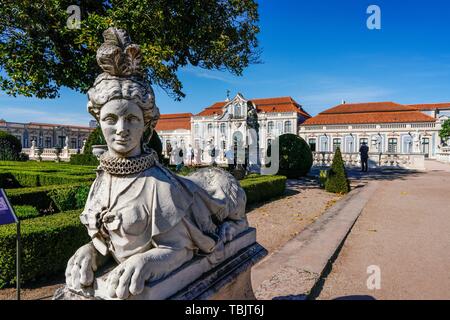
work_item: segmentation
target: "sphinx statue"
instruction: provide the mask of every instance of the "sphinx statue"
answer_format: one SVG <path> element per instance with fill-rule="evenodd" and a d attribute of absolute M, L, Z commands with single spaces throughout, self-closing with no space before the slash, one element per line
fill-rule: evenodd
<path fill-rule="evenodd" d="M 74 291 L 86 289 L 93 285 L 96 271 L 109 261 L 113 261 L 115 266 L 107 275 L 106 289 L 110 298 L 126 299 L 141 294 L 147 282 L 162 278 L 198 255 L 206 255 L 223 250 L 225 244 L 247 229 L 248 225 L 245 212 L 246 194 L 232 175 L 218 168 L 204 168 L 187 177 L 178 176 L 160 164 L 156 153 L 146 146 L 159 118 L 159 112 L 151 86 L 146 82 L 141 65 L 141 53 L 138 45 L 132 43 L 126 31 L 110 27 L 104 33 L 104 42 L 97 52 L 97 61 L 103 72 L 97 78 L 88 92 L 88 110 L 99 123 L 108 147 L 101 156 L 96 178 L 91 187 L 85 207 L 80 217 L 92 241 L 78 249 L 68 262 L 66 270 L 66 287 Z M 143 134 L 150 131 L 150 135 Z"/>

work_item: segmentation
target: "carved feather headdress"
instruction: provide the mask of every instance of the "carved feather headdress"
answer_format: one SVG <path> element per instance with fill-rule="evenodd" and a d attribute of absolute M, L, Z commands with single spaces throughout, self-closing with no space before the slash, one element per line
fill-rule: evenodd
<path fill-rule="evenodd" d="M 102 70 L 112 76 L 125 77 L 134 77 L 132 76 L 143 77 L 143 72 L 141 65 L 142 57 L 140 47 L 136 44 L 131 43 L 131 39 L 125 30 L 124 30 L 111 27 L 103 32 L 104 42 L 99 48 L 96 56 L 98 65 L 102 68 Z"/>

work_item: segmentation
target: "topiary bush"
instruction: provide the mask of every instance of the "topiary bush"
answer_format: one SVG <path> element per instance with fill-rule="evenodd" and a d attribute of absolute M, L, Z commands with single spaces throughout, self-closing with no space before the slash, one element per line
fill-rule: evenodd
<path fill-rule="evenodd" d="M 22 159 L 21 153 L 22 147 L 21 143 L 17 138 L 10 134 L 6 132 L 2 131 L 0 131 L 0 160 L 3 160 L 18 161 Z"/>
<path fill-rule="evenodd" d="M 326 191 L 336 193 L 344 194 L 350 192 L 350 187 L 341 153 L 340 148 L 337 148 L 334 155 L 332 165 L 329 171 L 328 170 L 328 175 L 325 183 L 325 187 Z"/>
<path fill-rule="evenodd" d="M 294 134 L 284 134 L 279 137 L 279 169 L 277 174 L 285 176 L 289 178 L 298 178 L 307 175 L 313 163 L 313 157 L 312 152 L 308 144 L 300 137 Z"/>
<path fill-rule="evenodd" d="M 78 248 L 90 240 L 85 228 L 79 220 L 80 210 L 75 211 L 65 212 L 47 216 L 24 220 L 21 224 L 22 254 L 22 282 L 24 283 L 49 276 L 53 276 L 59 273 L 63 274 L 68 260 L 75 252 Z M 10 225 L 0 226 L 0 288 L 14 284 L 16 280 L 16 265 L 15 261 L 16 253 L 16 226 L 12 224 Z"/>

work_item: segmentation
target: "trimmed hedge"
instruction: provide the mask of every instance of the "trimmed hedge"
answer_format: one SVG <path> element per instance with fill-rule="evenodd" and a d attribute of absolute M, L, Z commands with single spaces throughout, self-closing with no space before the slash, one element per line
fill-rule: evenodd
<path fill-rule="evenodd" d="M 94 155 L 90 154 L 79 154 L 75 155 L 72 155 L 69 163 L 72 165 L 82 165 L 97 166 L 99 165 L 99 161 Z"/>
<path fill-rule="evenodd" d="M 52 186 L 35 187 L 29 188 L 7 189 L 6 193 L 12 205 L 29 205 L 35 207 L 39 212 L 50 213 L 56 211 L 62 211 L 76 209 L 84 207 L 90 187 L 90 183 L 82 183 L 80 184 Z"/>
<path fill-rule="evenodd" d="M 259 202 L 266 201 L 272 198 L 281 196 L 284 193 L 286 185 L 286 176 L 279 176 L 251 175 L 246 178 L 239 181 L 247 196 L 247 205 Z"/>
<path fill-rule="evenodd" d="M 40 214 L 38 210 L 34 207 L 29 205 L 13 205 L 16 216 L 20 219 L 18 220 L 24 220 L 38 217 Z"/>
<path fill-rule="evenodd" d="M 21 223 L 22 249 L 22 281 L 23 283 L 64 272 L 68 259 L 75 253 L 78 248 L 89 241 L 89 237 L 84 226 L 79 221 L 80 210 L 67 212 L 26 220 Z M 0 288 L 9 285 L 13 285 L 16 280 L 16 268 L 15 264 L 16 250 L 16 226 L 12 224 L 0 227 Z"/>
<path fill-rule="evenodd" d="M 72 174 L 55 173 L 51 173 L 32 171 L 10 171 L 6 172 L 0 173 L 0 188 L 9 188 L 32 187 L 64 184 L 80 182 L 87 182 L 92 181 L 96 178 L 95 173 L 81 175 L 79 174 L 70 175 Z"/>

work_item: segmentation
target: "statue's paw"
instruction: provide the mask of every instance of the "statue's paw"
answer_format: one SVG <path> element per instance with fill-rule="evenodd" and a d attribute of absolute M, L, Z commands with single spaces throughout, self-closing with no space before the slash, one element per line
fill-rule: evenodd
<path fill-rule="evenodd" d="M 234 223 L 230 222 L 225 222 L 221 224 L 220 229 L 219 235 L 223 242 L 225 243 L 230 241 L 235 237 L 237 232 L 237 228 L 235 227 Z"/>
<path fill-rule="evenodd" d="M 120 299 L 127 299 L 131 295 L 139 295 L 144 289 L 146 279 L 147 281 L 146 273 L 144 270 L 145 264 L 144 260 L 140 254 L 131 257 L 119 265 L 109 274 L 107 282 L 107 291 L 110 297 L 114 298 L 116 297 Z"/>
<path fill-rule="evenodd" d="M 65 277 L 66 275 L 66 283 L 68 287 L 74 290 L 81 290 L 85 287 L 88 287 L 92 285 L 94 278 L 94 269 L 95 265 L 93 262 L 93 257 L 91 254 L 87 253 L 82 250 L 78 250 L 70 259 L 66 268 Z"/>

